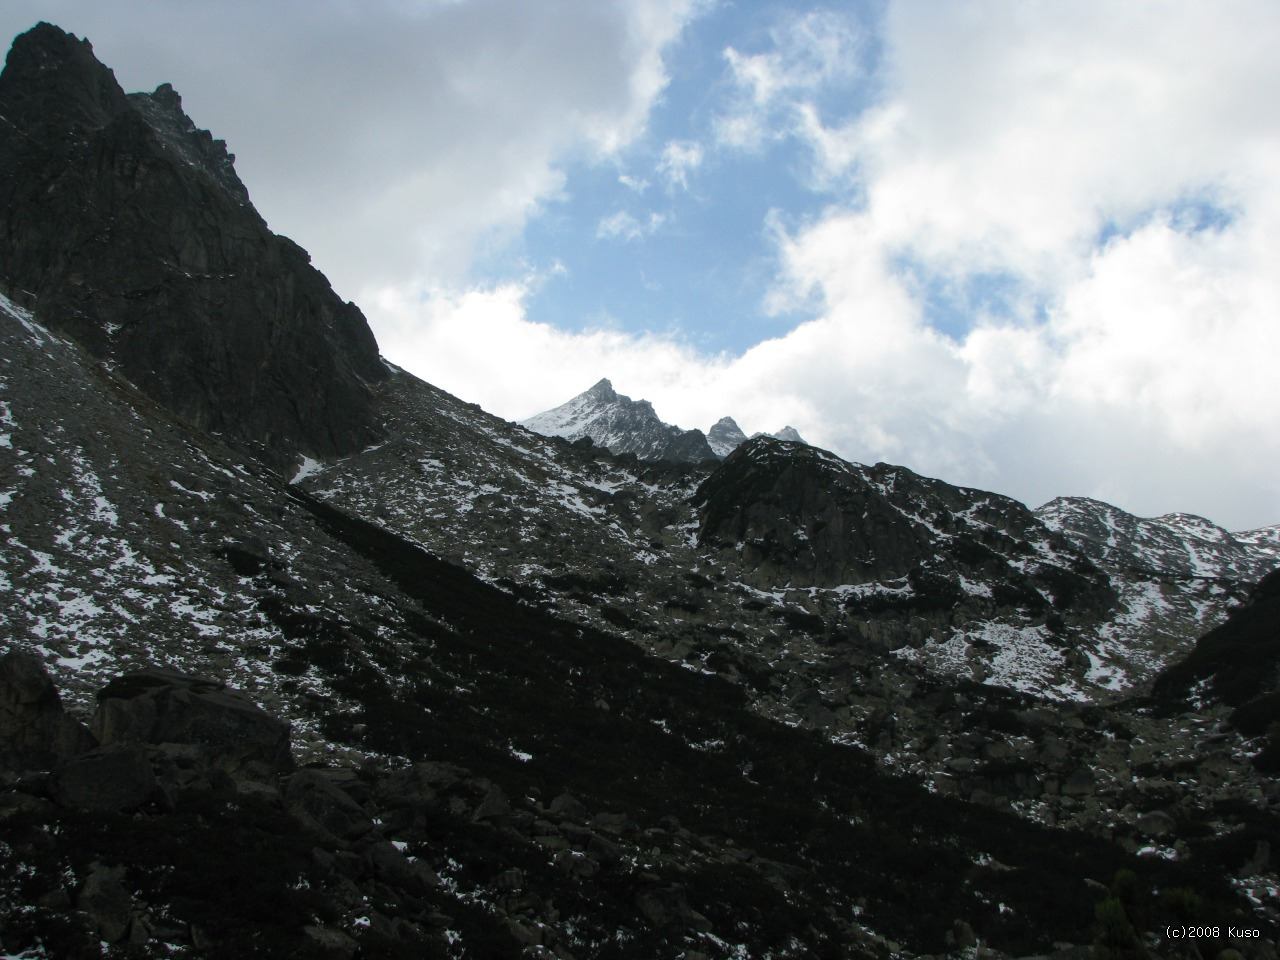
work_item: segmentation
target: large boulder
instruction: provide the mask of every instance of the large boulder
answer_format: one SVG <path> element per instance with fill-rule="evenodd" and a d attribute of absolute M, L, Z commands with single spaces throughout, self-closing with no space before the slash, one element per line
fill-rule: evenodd
<path fill-rule="evenodd" d="M 99 693 L 100 707 L 93 721 L 93 731 L 102 744 L 183 744 L 197 747 L 207 763 L 222 769 L 237 779 L 266 780 L 291 768 L 290 724 L 268 714 L 243 695 L 218 682 L 160 669 L 152 669 L 117 677 Z"/>
<path fill-rule="evenodd" d="M 12 649 L 0 657 L 0 768 L 17 771 L 48 770 L 95 745 L 86 727 L 65 713 L 58 692 L 40 660 L 31 654 Z"/>
<path fill-rule="evenodd" d="M 361 806 L 347 793 L 339 787 L 322 771 L 304 768 L 291 776 L 285 795 L 285 802 L 290 812 L 303 823 L 342 840 L 354 840 L 372 831 L 373 824 Z"/>
<path fill-rule="evenodd" d="M 89 751 L 72 759 L 57 770 L 54 785 L 54 796 L 62 806 L 108 812 L 118 812 L 136 809 L 148 801 L 154 793 L 157 783 L 152 764 L 144 745 L 115 744 Z"/>

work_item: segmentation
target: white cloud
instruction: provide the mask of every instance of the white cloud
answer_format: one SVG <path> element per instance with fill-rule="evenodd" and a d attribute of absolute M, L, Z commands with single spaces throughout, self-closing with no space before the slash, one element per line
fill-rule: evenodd
<path fill-rule="evenodd" d="M 486 289 L 451 289 L 434 286 L 385 288 L 369 300 L 369 315 L 377 325 L 383 353 L 393 361 L 408 366 L 433 383 L 508 419 L 519 420 L 558 404 L 605 376 L 615 377 L 619 390 L 634 389 L 636 396 L 666 396 L 672 389 L 693 394 L 699 379 L 716 368 L 716 363 L 698 356 L 692 349 L 669 337 L 638 337 L 603 328 L 575 334 L 527 319 L 524 303 L 539 281 L 536 276 Z"/>
<path fill-rule="evenodd" d="M 647 179 L 634 177 L 624 174 L 620 174 L 618 178 L 619 183 L 638 194 L 643 194 L 648 188 L 651 185 Z"/>
<path fill-rule="evenodd" d="M 770 32 L 770 49 L 748 54 L 731 46 L 722 51 L 737 93 L 712 123 L 718 145 L 744 149 L 756 149 L 769 140 L 788 135 L 799 120 L 805 100 L 834 85 L 845 85 L 861 76 L 867 38 L 853 16 L 820 9 L 801 14 L 785 14 Z"/>
<path fill-rule="evenodd" d="M 808 309 L 813 319 L 736 357 L 703 358 L 682 343 L 598 333 L 575 337 L 513 320 L 508 343 L 529 332 L 544 368 L 580 372 L 517 395 L 539 399 L 510 414 L 525 416 L 608 374 L 623 391 L 649 397 L 668 420 L 704 428 L 728 412 L 750 429 L 773 429 L 790 420 L 812 439 L 855 459 L 896 461 L 951 481 L 994 488 L 1036 503 L 1064 493 L 1100 496 L 1141 514 L 1187 509 L 1236 527 L 1280 520 L 1280 439 L 1267 421 L 1279 403 L 1280 315 L 1280 136 L 1268 92 L 1280 87 L 1280 67 L 1269 53 L 1280 39 L 1280 19 L 1269 5 L 1242 2 L 1210 9 L 1198 4 L 1112 5 L 895 4 L 888 12 L 884 101 L 852 120 L 828 125 L 812 91 L 824 85 L 826 52 L 788 59 L 796 45 L 730 61 L 770 128 L 809 145 L 822 185 L 849 199 L 790 232 L 776 227 L 781 268 L 772 300 L 776 308 Z M 972 327 L 942 333 L 932 327 L 922 277 L 975 313 Z M 1016 292 L 1012 309 L 989 309 L 959 293 L 991 273 L 1009 279 Z M 1207 225 L 1186 214 L 1189 201 L 1213 205 Z"/>
<path fill-rule="evenodd" d="M 1236 524 L 1280 520 L 1280 437 L 1266 423 L 1280 401 L 1280 338 L 1275 321 L 1280 293 L 1280 131 L 1269 93 L 1280 87 L 1280 15 L 1272 4 L 1242 1 L 1225 5 L 1073 3 L 1067 6 L 901 2 L 888 9 L 885 84 L 890 96 L 852 120 L 826 123 L 803 58 L 788 57 L 787 48 L 730 63 L 756 105 L 785 105 L 789 123 L 769 127 L 806 144 L 817 162 L 815 184 L 849 198 L 793 232 L 781 234 L 784 270 L 772 299 L 780 306 L 815 305 L 818 319 L 757 350 L 756 364 L 802 388 L 817 419 L 809 428 L 855 458 L 892 458 L 958 482 L 985 483 L 1030 500 L 1063 493 L 1111 494 L 1135 511 L 1197 510 Z M 976 325 L 943 336 L 931 328 L 920 277 L 954 296 L 991 274 L 1011 281 L 1024 301 L 1009 313 L 992 313 L 960 294 L 955 307 L 978 314 Z"/>
<path fill-rule="evenodd" d="M 656 212 L 651 212 L 646 220 L 642 222 L 625 210 L 620 210 L 601 220 L 597 228 L 597 237 L 605 239 L 620 239 L 626 242 L 652 235 L 662 226 L 666 218 Z"/>
<path fill-rule="evenodd" d="M 696 142 L 686 141 L 671 141 L 664 146 L 657 170 L 666 180 L 669 187 L 679 187 L 686 190 L 689 188 L 688 179 L 689 173 L 699 167 L 703 161 L 703 151 L 701 145 Z"/>

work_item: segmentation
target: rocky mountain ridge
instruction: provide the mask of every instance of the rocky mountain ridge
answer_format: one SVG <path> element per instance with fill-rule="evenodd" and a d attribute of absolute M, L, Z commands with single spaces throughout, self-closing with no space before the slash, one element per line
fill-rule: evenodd
<path fill-rule="evenodd" d="M 675 462 L 698 462 L 724 458 L 748 438 L 732 417 L 724 417 L 704 433 L 697 429 L 685 430 L 661 421 L 648 400 L 635 400 L 616 393 L 609 379 L 602 379 L 586 391 L 556 407 L 522 421 L 521 425 L 541 435 L 579 441 L 586 439 L 619 455 L 632 454 L 643 460 L 669 460 Z M 793 427 L 787 426 L 772 437 L 804 443 Z"/>
<path fill-rule="evenodd" d="M 1035 512 L 1009 498 L 921 477 L 900 466 L 854 464 L 807 445 L 757 436 L 719 459 L 653 460 L 541 435 L 506 422 L 384 363 L 359 383 L 369 416 L 354 447 L 303 440 L 344 371 L 278 381 L 283 395 L 257 395 L 262 424 L 290 405 L 299 431 L 212 432 L 174 383 L 151 390 L 99 345 L 75 304 L 109 302 L 172 260 L 171 238 L 117 216 L 117 279 L 70 273 L 24 176 L 43 184 L 84 133 L 75 110 L 123 109 L 86 43 L 41 29 L 12 53 L 0 92 L 48 107 L 22 116 L 45 140 L 39 164 L 0 131 L 0 157 L 27 156 L 5 188 L 30 208 L 3 225 L 37 283 L 0 307 L 0 619 L 20 659 L 0 684 L 0 721 L 36 748 L 0 759 L 0 942 L 7 953 L 41 956 L 432 956 L 681 957 L 942 956 L 1086 956 L 1090 947 L 1179 955 L 1161 932 L 1170 922 L 1232 924 L 1266 934 L 1202 944 L 1269 960 L 1280 915 L 1280 883 L 1269 852 L 1280 839 L 1270 687 L 1234 687 L 1251 662 L 1269 663 L 1274 579 L 1253 584 L 1274 563 L 1277 528 L 1230 536 L 1193 517 L 1142 521 L 1077 499 Z M 259 731 L 288 729 L 289 759 L 261 767 L 214 762 L 189 723 L 134 723 L 133 713 L 230 688 L 244 692 Z M 168 197 L 215 190 L 219 218 L 240 202 L 212 167 L 168 145 L 140 165 L 175 181 Z M 163 86 L 124 122 L 199 147 Z M 312 336 L 334 349 L 323 311 L 273 329 L 282 358 Z M 75 167 L 79 196 L 112 196 L 120 166 Z M 104 808 L 93 791 L 64 789 L 105 763 L 123 787 Z M 44 210 L 77 238 L 85 211 L 56 197 Z M 151 350 L 187 350 L 159 320 L 146 329 Z M 240 327 L 207 314 L 212 347 Z M 130 744 L 109 731 L 144 729 Z"/>
<path fill-rule="evenodd" d="M 1150 571 L 1161 575 L 1191 578 L 1229 578 L 1255 582 L 1276 566 L 1275 528 L 1232 534 L 1203 518 L 1181 512 L 1151 519 L 1138 518 L 1110 505 L 1087 498 L 1063 496 L 1037 508 L 1033 513 L 1051 530 L 1063 532 L 1081 550 L 1100 563 Z"/>

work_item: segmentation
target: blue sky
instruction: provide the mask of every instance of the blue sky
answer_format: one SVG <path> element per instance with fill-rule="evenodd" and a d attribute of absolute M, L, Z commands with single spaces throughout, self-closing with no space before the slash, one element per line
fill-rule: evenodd
<path fill-rule="evenodd" d="M 1186 510 L 1239 530 L 1280 522 L 1280 376 L 1280 118 L 1273 101 L 1280 84 L 1280 8 L 1271 0 L 1041 0 L 886 0 L 874 3 L 695 0 L 286 0 L 211 4 L 165 0 L 10 0 L 0 10 L 0 29 L 12 35 L 45 18 L 87 38 L 129 91 L 173 82 L 195 122 L 227 140 L 253 200 L 273 228 L 304 245 L 341 294 L 362 306 L 387 356 L 429 381 L 511 420 L 554 406 L 607 375 L 621 393 L 649 399 L 667 421 L 704 428 L 729 413 L 749 432 L 793 424 L 809 439 L 857 462 L 891 461 L 948 481 L 1010 494 L 1034 506 L 1060 494 L 1093 496 L 1145 517 Z"/>
<path fill-rule="evenodd" d="M 779 128 L 766 131 L 759 141 L 740 145 L 717 143 L 717 128 L 733 118 L 744 92 L 732 65 L 732 55 L 769 55 L 778 44 L 778 34 L 808 20 L 811 28 L 841 43 L 845 70 L 823 79 L 814 91 L 818 102 L 835 113 L 851 114 L 871 101 L 879 3 L 841 5 L 838 19 L 822 4 L 720 4 L 694 18 L 664 54 L 669 81 L 652 107 L 644 135 L 610 158 L 579 156 L 564 163 L 565 189 L 529 221 L 519 239 L 476 263 L 474 280 L 495 283 L 525 265 L 545 278 L 527 302 L 528 318 L 579 331 L 604 325 L 632 333 L 660 330 L 685 338 L 700 351 L 738 353 L 785 330 L 794 315 L 774 316 L 765 303 L 776 259 L 775 227 L 782 222 L 793 227 L 815 218 L 839 191 L 815 181 L 809 149 Z"/>

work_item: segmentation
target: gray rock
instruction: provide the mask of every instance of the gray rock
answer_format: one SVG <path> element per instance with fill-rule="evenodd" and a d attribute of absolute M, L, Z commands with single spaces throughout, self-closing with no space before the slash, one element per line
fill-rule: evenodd
<path fill-rule="evenodd" d="M 372 843 L 365 852 L 365 857 L 375 876 L 393 884 L 402 885 L 413 881 L 417 876 L 413 863 L 391 842 L 383 840 Z"/>
<path fill-rule="evenodd" d="M 430 801 L 435 799 L 438 795 L 455 787 L 464 781 L 469 774 L 464 768 L 448 763 L 423 760 L 396 772 L 380 781 L 378 787 L 380 794 L 388 804 Z"/>
<path fill-rule="evenodd" d="M 123 865 L 108 867 L 95 862 L 77 897 L 77 907 L 88 914 L 96 925 L 101 939 L 108 943 L 115 943 L 123 939 L 129 930 L 132 919 L 132 900 L 122 883 L 126 871 Z"/>
<path fill-rule="evenodd" d="M 344 840 L 356 839 L 369 833 L 373 825 L 363 808 L 319 771 L 304 769 L 293 774 L 285 792 L 285 801 L 287 809 L 305 823 L 316 826 L 335 837 Z"/>
<path fill-rule="evenodd" d="M 22 651 L 12 650 L 0 657 L 0 767 L 15 770 L 47 770 L 94 746 L 95 741 L 84 726 L 65 713 L 58 693 L 43 665 L 36 657 Z"/>
<path fill-rule="evenodd" d="M 682 888 L 677 885 L 663 887 L 651 887 L 641 891 L 635 897 L 635 905 L 652 925 L 661 929 L 690 929 L 704 931 L 711 929 L 706 917 L 692 910 L 688 904 Z"/>
<path fill-rule="evenodd" d="M 349 960 L 359 954 L 359 947 L 355 940 L 343 932 L 330 927 L 319 925 L 308 925 L 303 927 L 303 933 L 308 941 L 323 951 L 323 956 L 329 957 L 335 960 Z"/>
<path fill-rule="evenodd" d="M 1137 820 L 1137 826 L 1144 833 L 1152 837 L 1163 837 L 1175 832 L 1177 825 L 1177 821 L 1171 814 L 1162 810 L 1157 810 L 1140 815 Z"/>
<path fill-rule="evenodd" d="M 494 820 L 506 818 L 511 814 L 511 807 L 507 797 L 500 787 L 491 783 L 488 787 L 484 798 L 474 812 L 473 819 L 478 820 Z"/>
<path fill-rule="evenodd" d="M 57 801 L 67 807 L 116 812 L 137 809 L 151 797 L 156 787 L 156 778 L 146 749 L 140 745 L 116 744 L 94 749 L 67 762 L 55 772 L 54 795 Z"/>
<path fill-rule="evenodd" d="M 553 799 L 548 808 L 550 813 L 564 819 L 580 822 L 587 820 L 588 811 L 585 805 L 570 793 L 565 792 Z"/>
<path fill-rule="evenodd" d="M 971 948 L 977 945 L 977 938 L 970 924 L 964 920 L 956 919 L 948 936 L 948 943 L 962 949 Z"/>
<path fill-rule="evenodd" d="M 111 682 L 100 694 L 101 702 L 93 721 L 93 730 L 102 743 L 186 744 L 200 748 L 206 762 L 220 768 L 237 778 L 266 780 L 291 767 L 289 724 L 268 714 L 243 695 L 216 682 L 159 669 L 153 669 L 123 676 Z"/>

